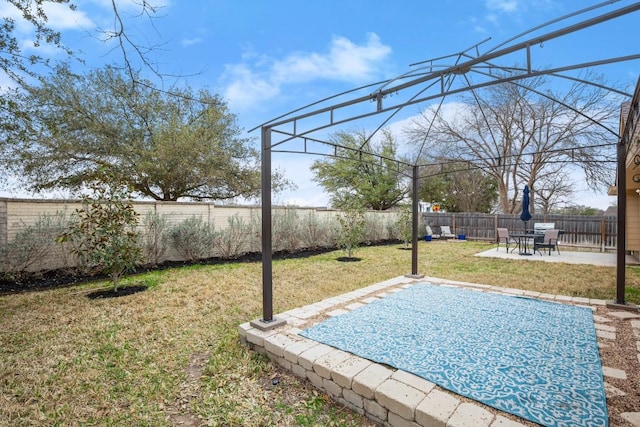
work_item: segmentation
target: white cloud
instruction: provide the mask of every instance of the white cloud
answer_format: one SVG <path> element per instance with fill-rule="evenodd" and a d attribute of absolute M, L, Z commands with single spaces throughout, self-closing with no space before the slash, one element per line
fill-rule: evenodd
<path fill-rule="evenodd" d="M 323 207 L 328 206 L 330 197 L 318 184 L 313 181 L 313 174 L 311 171 L 311 164 L 320 157 L 314 156 L 295 154 L 284 154 L 278 153 L 273 158 L 273 162 L 274 168 L 283 172 L 286 178 L 293 182 L 297 187 L 274 196 L 274 203 L 281 205 L 290 205 L 310 207 Z"/>
<path fill-rule="evenodd" d="M 96 27 L 92 20 L 88 17 L 86 13 L 80 10 L 72 10 L 66 5 L 55 3 L 44 3 L 44 10 L 48 18 L 48 22 L 52 29 L 59 31 L 73 29 L 90 29 Z"/>
<path fill-rule="evenodd" d="M 188 38 L 182 39 L 181 44 L 184 46 L 190 46 L 202 43 L 204 41 L 203 39 L 199 37 L 194 37 L 196 38 Z"/>
<path fill-rule="evenodd" d="M 511 13 L 517 11 L 520 7 L 518 0 L 487 0 L 486 5 L 488 9 L 492 10 L 496 10 L 507 13 Z"/>
<path fill-rule="evenodd" d="M 412 139 L 411 131 L 417 128 L 421 128 L 424 132 L 429 128 L 431 120 L 438 106 L 437 102 L 425 107 L 422 113 L 416 114 L 397 120 L 391 122 L 385 126 L 393 135 L 398 147 L 398 152 L 401 156 L 405 156 L 411 161 L 415 161 L 417 153 L 424 141 Z M 444 103 L 439 107 L 439 114 L 447 121 L 452 122 L 464 114 L 467 106 L 462 103 L 453 101 Z"/>
<path fill-rule="evenodd" d="M 280 93 L 279 85 L 272 82 L 269 79 L 261 78 L 254 73 L 244 64 L 238 64 L 236 65 L 229 65 L 225 67 L 225 74 L 233 75 L 233 79 L 227 86 L 224 95 L 225 99 L 236 108 L 248 108 L 254 103 L 270 99 L 276 96 Z"/>
<path fill-rule="evenodd" d="M 283 85 L 290 84 L 298 84 L 320 79 L 350 82 L 354 83 L 372 80 L 375 75 L 379 74 L 379 64 L 391 54 L 391 47 L 382 44 L 377 34 L 370 33 L 364 44 L 359 45 L 344 37 L 334 37 L 328 51 L 324 53 L 312 52 L 295 52 L 279 60 L 254 54 L 244 55 L 242 63 L 226 65 L 223 80 L 226 86 L 225 97 L 235 108 L 243 109 L 258 101 L 262 102 L 279 94 Z"/>
<path fill-rule="evenodd" d="M 499 25 L 499 20 L 497 15 L 493 13 L 491 13 L 486 15 L 486 20 L 490 23 L 494 25 Z"/>
<path fill-rule="evenodd" d="M 18 8 L 7 2 L 2 2 L 0 5 L 0 16 L 7 18 L 13 19 L 15 23 L 15 31 L 13 35 L 18 41 L 23 52 L 36 52 L 37 55 L 45 56 L 54 56 L 62 52 L 59 48 L 52 44 L 41 41 L 38 47 L 36 46 L 35 27 L 22 17 L 22 13 Z M 75 30 L 87 30 L 95 27 L 95 25 L 84 12 L 70 9 L 68 5 L 56 3 L 44 3 L 42 7 L 47 18 L 46 25 L 54 31 Z"/>
<path fill-rule="evenodd" d="M 62 52 L 62 50 L 55 46 L 50 44 L 42 43 L 37 47 L 35 39 L 27 38 L 21 39 L 21 51 L 33 51 L 37 55 L 44 57 L 48 56 L 52 57 Z"/>
<path fill-rule="evenodd" d="M 540 11 L 544 10 L 549 11 L 558 7 L 562 3 L 555 0 L 529 0 L 525 1 L 521 0 L 486 0 L 485 4 L 487 9 L 489 10 L 489 14 L 499 13 L 524 16 L 530 11 Z"/>
<path fill-rule="evenodd" d="M 326 194 L 320 186 L 313 186 L 309 185 L 303 190 L 296 190 L 274 197 L 275 204 L 280 205 L 304 207 L 328 207 L 330 203 L 330 198 L 328 194 Z"/>
<path fill-rule="evenodd" d="M 92 28 L 95 26 L 85 13 L 79 10 L 71 10 L 68 5 L 56 3 L 43 3 L 44 12 L 48 18 L 47 25 L 54 30 L 59 31 L 73 29 L 83 29 Z M 20 35 L 26 36 L 32 34 L 34 29 L 32 25 L 22 17 L 20 10 L 8 2 L 2 2 L 0 5 L 0 16 L 13 19 L 16 25 L 16 32 Z"/>
<path fill-rule="evenodd" d="M 30 24 L 22 18 L 22 15 L 18 9 L 9 2 L 2 2 L 0 5 L 0 15 L 6 19 L 11 19 L 15 22 L 16 30 L 17 32 L 24 33 L 28 32 L 31 28 Z"/>
<path fill-rule="evenodd" d="M 352 82 L 369 81 L 375 73 L 374 64 L 383 59 L 392 51 L 389 47 L 381 44 L 378 36 L 370 33 L 366 45 L 360 46 L 343 37 L 333 37 L 330 50 L 327 54 L 309 53 L 297 53 L 275 63 L 273 67 L 273 79 L 279 82 L 303 82 L 320 78 Z"/>

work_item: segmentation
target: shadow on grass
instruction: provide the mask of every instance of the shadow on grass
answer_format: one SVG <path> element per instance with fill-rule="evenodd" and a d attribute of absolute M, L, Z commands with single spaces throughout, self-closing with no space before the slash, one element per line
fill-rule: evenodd
<path fill-rule="evenodd" d="M 130 286 L 124 286 L 120 288 L 116 291 L 113 290 L 113 288 L 97 290 L 87 294 L 87 298 L 92 299 L 97 299 L 116 298 L 130 295 L 138 293 L 147 290 L 147 286 L 143 285 L 132 285 Z"/>
<path fill-rule="evenodd" d="M 340 262 L 357 262 L 362 260 L 362 258 L 356 257 L 339 257 L 335 259 Z"/>

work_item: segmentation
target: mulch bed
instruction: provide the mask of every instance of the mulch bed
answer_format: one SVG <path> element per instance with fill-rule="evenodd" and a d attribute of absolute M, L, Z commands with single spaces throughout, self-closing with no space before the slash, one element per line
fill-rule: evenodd
<path fill-rule="evenodd" d="M 66 287 L 93 281 L 109 280 L 108 276 L 101 274 L 85 274 L 73 269 L 60 269 L 58 270 L 44 271 L 30 274 L 14 279 L 0 277 L 0 295 L 16 293 L 38 291 Z M 193 265 L 210 265 L 245 262 L 259 262 L 263 259 L 260 252 L 251 252 L 234 259 L 215 257 L 191 262 L 187 261 L 166 261 L 154 266 L 141 266 L 128 275 L 133 275 L 145 273 L 151 271 L 170 269 Z M 291 259 L 304 258 L 334 251 L 335 247 L 328 248 L 303 249 L 295 252 L 283 251 L 273 252 L 273 260 L 282 259 Z M 376 245 L 381 245 L 399 244 L 397 240 L 377 242 Z M 339 261 L 347 261 L 342 257 Z M 360 260 L 356 258 L 350 261 Z"/>

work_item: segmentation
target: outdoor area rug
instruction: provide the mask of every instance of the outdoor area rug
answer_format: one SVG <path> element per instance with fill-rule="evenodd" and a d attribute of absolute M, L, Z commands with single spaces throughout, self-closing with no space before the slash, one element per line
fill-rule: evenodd
<path fill-rule="evenodd" d="M 420 283 L 344 314 L 330 318 L 303 331 L 301 335 L 378 363 L 382 363 L 415 374 L 454 392 L 501 410 L 549 427 L 594 426 L 608 426 L 608 420 L 602 370 L 591 309 L 526 298 Z"/>

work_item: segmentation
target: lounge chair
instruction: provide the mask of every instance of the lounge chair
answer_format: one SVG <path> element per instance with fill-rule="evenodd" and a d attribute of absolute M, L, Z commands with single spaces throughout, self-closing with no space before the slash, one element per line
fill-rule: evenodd
<path fill-rule="evenodd" d="M 441 226 L 440 229 L 440 237 L 443 238 L 454 238 L 457 236 L 451 232 L 450 226 Z"/>
<path fill-rule="evenodd" d="M 507 228 L 497 228 L 498 239 L 498 243 L 497 250 L 499 250 L 500 244 L 504 243 L 507 252 L 509 252 L 509 244 L 511 243 L 518 244 L 518 241 L 510 236 Z"/>
<path fill-rule="evenodd" d="M 542 241 L 534 241 L 534 252 L 538 252 L 542 255 L 541 249 L 548 249 L 549 257 L 551 254 L 551 250 L 554 249 L 560 254 L 558 244 L 558 238 L 560 230 L 556 229 L 547 229 L 544 233 L 544 237 Z"/>

